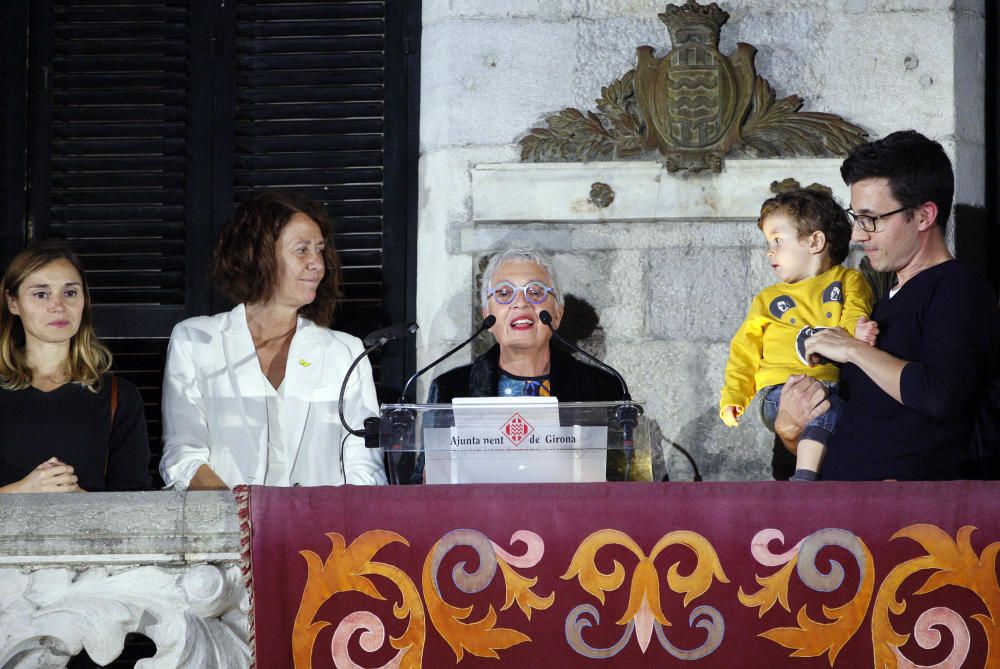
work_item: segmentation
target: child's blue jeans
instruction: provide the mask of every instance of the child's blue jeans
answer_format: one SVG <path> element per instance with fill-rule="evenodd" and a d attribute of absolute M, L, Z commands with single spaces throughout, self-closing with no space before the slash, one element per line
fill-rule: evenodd
<path fill-rule="evenodd" d="M 830 410 L 808 422 L 800 438 L 813 440 L 825 445 L 835 430 L 844 406 L 844 402 L 839 396 L 837 391 L 838 383 L 821 381 L 828 391 L 828 399 L 830 403 Z M 761 416 L 766 427 L 773 432 L 775 419 L 777 415 L 783 384 L 764 387 L 759 393 L 761 400 Z"/>

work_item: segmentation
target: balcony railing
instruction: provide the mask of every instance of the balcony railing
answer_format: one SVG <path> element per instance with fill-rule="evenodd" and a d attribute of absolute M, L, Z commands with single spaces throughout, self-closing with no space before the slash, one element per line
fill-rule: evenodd
<path fill-rule="evenodd" d="M 0 668 L 62 667 L 83 649 L 96 664 L 108 664 L 121 655 L 126 635 L 135 631 L 156 643 L 156 656 L 143 661 L 144 668 L 213 667 L 224 669 L 248 666 L 247 619 L 248 601 L 239 566 L 239 525 L 232 493 L 137 493 L 0 495 Z"/>

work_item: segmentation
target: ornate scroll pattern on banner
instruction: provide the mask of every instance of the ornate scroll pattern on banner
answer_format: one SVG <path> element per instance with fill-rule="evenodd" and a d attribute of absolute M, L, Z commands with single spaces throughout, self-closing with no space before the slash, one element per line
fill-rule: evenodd
<path fill-rule="evenodd" d="M 455 653 L 457 661 L 461 661 L 466 651 L 475 656 L 500 659 L 497 651 L 522 643 L 531 641 L 531 637 L 515 629 L 496 627 L 497 614 L 492 604 L 482 619 L 465 622 L 472 614 L 473 606 L 457 607 L 445 601 L 437 578 L 444 557 L 454 548 L 464 546 L 473 549 L 477 555 L 480 566 L 473 572 L 467 571 L 466 562 L 459 562 L 452 568 L 452 581 L 457 588 L 467 594 L 479 593 L 486 589 L 493 580 L 499 567 L 504 580 L 506 596 L 501 611 L 505 611 L 516 603 L 529 622 L 533 610 L 546 610 L 556 601 L 554 592 L 543 598 L 532 592 L 538 578 L 525 578 L 513 568 L 529 568 L 538 564 L 544 553 L 544 542 L 537 534 L 523 530 L 514 533 L 510 541 L 524 543 L 527 551 L 521 556 L 512 555 L 489 540 L 483 533 L 468 528 L 449 532 L 436 543 L 424 561 L 422 583 L 427 610 L 434 627 Z"/>
<path fill-rule="evenodd" d="M 822 606 L 822 612 L 830 622 L 817 621 L 808 616 L 806 604 L 799 609 L 796 618 L 799 627 L 784 627 L 768 630 L 759 635 L 793 650 L 792 657 L 816 657 L 826 652 L 832 667 L 838 654 L 860 628 L 870 604 L 874 588 L 874 562 L 868 547 L 855 535 L 847 530 L 828 528 L 811 534 L 790 550 L 780 555 L 770 554 L 769 545 L 772 539 L 784 543 L 784 536 L 779 530 L 767 529 L 760 532 L 753 539 L 751 553 L 759 564 L 772 567 L 784 565 L 778 572 L 766 577 L 754 577 L 762 589 L 748 595 L 740 588 L 738 598 L 747 608 L 759 607 L 758 616 L 763 617 L 777 602 L 790 614 L 788 592 L 791 575 L 794 570 L 802 582 L 813 591 L 825 593 L 837 591 L 843 583 L 845 575 L 844 566 L 831 558 L 829 572 L 822 573 L 815 562 L 821 550 L 832 547 L 843 548 L 854 558 L 859 574 L 859 582 L 857 590 L 848 602 L 838 607 Z"/>
<path fill-rule="evenodd" d="M 340 533 L 326 533 L 333 546 L 325 562 L 313 551 L 299 551 L 307 564 L 307 580 L 293 627 L 292 652 L 295 669 L 311 669 L 314 647 L 319 633 L 333 623 L 316 619 L 321 606 L 336 594 L 354 591 L 382 601 L 387 599 L 369 577 L 380 576 L 395 584 L 401 598 L 393 605 L 393 614 L 398 620 L 409 619 L 405 630 L 400 637 L 390 637 L 389 642 L 398 652 L 384 667 L 407 669 L 421 667 L 426 634 L 425 615 L 419 592 L 407 574 L 397 567 L 373 560 L 376 553 L 388 544 L 396 542 L 409 546 L 407 540 L 392 531 L 373 530 L 364 533 L 348 546 Z M 348 654 L 348 642 L 355 631 L 363 630 L 360 639 L 362 650 L 373 653 L 384 644 L 385 626 L 374 612 L 362 611 L 350 614 L 338 623 L 331 644 L 331 657 L 337 669 L 358 667 Z"/>
<path fill-rule="evenodd" d="M 648 557 L 629 536 L 617 530 L 607 529 L 595 532 L 585 539 L 577 550 L 567 571 L 561 578 L 567 580 L 577 578 L 581 586 L 601 603 L 605 604 L 605 593 L 619 589 L 625 581 L 625 568 L 616 559 L 612 572 L 601 572 L 596 563 L 597 553 L 606 546 L 621 546 L 632 552 L 638 560 L 631 582 L 629 599 L 626 610 L 616 623 L 626 627 L 618 642 L 607 648 L 594 648 L 583 639 L 583 629 L 600 624 L 600 612 L 591 604 L 582 604 L 574 608 L 566 619 L 565 632 L 568 643 L 579 654 L 589 658 L 600 659 L 612 657 L 625 648 L 634 632 L 642 653 L 646 652 L 654 630 L 662 647 L 673 656 L 685 660 L 696 660 L 706 657 L 721 645 L 724 635 L 724 621 L 719 611 L 708 605 L 697 606 L 690 614 L 689 625 L 707 629 L 708 637 L 700 647 L 690 650 L 679 649 L 668 640 L 664 628 L 671 625 L 661 609 L 660 580 L 655 564 L 656 559 L 669 545 L 685 546 L 695 554 L 697 562 L 690 574 L 681 575 L 678 563 L 671 564 L 667 572 L 667 583 L 672 591 L 684 595 L 684 605 L 705 594 L 715 579 L 723 583 L 728 583 L 716 551 L 701 535 L 687 531 L 670 532 L 659 540 Z"/>
<path fill-rule="evenodd" d="M 891 539 L 906 538 L 914 540 L 924 548 L 927 554 L 898 565 L 889 573 L 880 586 L 873 610 L 872 637 L 877 667 L 917 668 L 923 666 L 912 663 L 899 650 L 908 641 L 909 635 L 899 634 L 893 627 L 888 614 L 901 615 L 907 608 L 907 600 L 897 598 L 898 591 L 907 578 L 921 571 L 932 571 L 914 595 L 925 595 L 947 585 L 973 591 L 986 607 L 987 613 L 972 616 L 984 630 L 987 643 L 986 667 L 1000 666 L 1000 628 L 997 623 L 1000 612 L 1000 588 L 997 581 L 996 559 L 1000 544 L 995 542 L 988 545 L 979 557 L 970 544 L 975 527 L 965 526 L 958 531 L 955 541 L 942 530 L 932 525 L 918 524 L 903 529 L 895 533 Z M 941 634 L 934 626 L 945 627 L 953 637 L 953 647 L 948 657 L 934 666 L 949 669 L 963 667 L 970 648 L 971 634 L 961 615 L 945 607 L 934 607 L 922 613 L 915 623 L 914 637 L 920 647 L 926 649 L 936 648 L 941 643 Z"/>

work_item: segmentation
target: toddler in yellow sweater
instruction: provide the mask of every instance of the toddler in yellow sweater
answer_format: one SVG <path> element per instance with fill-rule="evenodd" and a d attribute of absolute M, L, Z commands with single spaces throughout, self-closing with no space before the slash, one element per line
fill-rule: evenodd
<path fill-rule="evenodd" d="M 767 242 L 766 255 L 779 282 L 761 291 L 752 302 L 749 313 L 732 340 L 720 402 L 720 416 L 726 425 L 734 428 L 755 393 L 761 394 L 761 410 L 765 425 L 773 431 L 782 387 L 792 374 L 806 374 L 824 383 L 829 389 L 830 410 L 808 423 L 797 446 L 795 480 L 816 480 L 828 441 L 843 405 L 836 388 L 840 370 L 830 362 L 805 359 L 804 341 L 820 328 L 841 327 L 872 345 L 878 333 L 877 323 L 868 319 L 872 304 L 871 290 L 862 274 L 841 264 L 847 256 L 852 227 L 847 214 L 835 201 L 827 188 L 815 186 L 785 192 L 763 202 L 758 224 Z"/>

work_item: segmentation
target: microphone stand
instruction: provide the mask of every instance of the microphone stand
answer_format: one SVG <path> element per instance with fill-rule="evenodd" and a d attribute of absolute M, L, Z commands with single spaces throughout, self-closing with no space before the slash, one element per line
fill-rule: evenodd
<path fill-rule="evenodd" d="M 414 373 L 407 381 L 399 397 L 398 404 L 407 404 L 407 393 L 410 387 L 417 378 L 466 346 L 483 332 L 493 326 L 496 321 L 496 316 L 488 315 L 482 322 L 474 334 L 426 366 Z M 416 419 L 416 413 L 413 409 L 405 408 L 396 408 L 389 412 L 388 417 L 392 436 L 390 450 L 398 450 L 402 448 L 403 437 L 412 430 Z"/>
<path fill-rule="evenodd" d="M 400 404 L 406 403 L 406 396 L 409 389 L 413 382 L 420 376 L 467 345 L 484 331 L 492 327 L 496 322 L 496 318 L 493 314 L 485 317 L 480 326 L 473 335 L 468 338 L 423 368 L 416 372 L 409 378 L 402 391 L 399 400 Z"/>
<path fill-rule="evenodd" d="M 379 419 L 375 417 L 365 418 L 363 430 L 358 430 L 350 427 L 344 413 L 344 399 L 349 379 L 357 365 L 373 351 L 381 347 L 383 343 L 374 344 L 363 350 L 361 354 L 356 357 L 345 374 L 340 390 L 338 402 L 339 416 L 341 423 L 351 435 L 364 437 L 366 448 L 375 448 L 379 447 L 378 438 L 378 425 Z M 370 429 L 369 421 L 374 421 L 374 434 Z"/>
<path fill-rule="evenodd" d="M 344 400 L 348 383 L 352 373 L 361 361 L 366 358 L 373 351 L 383 346 L 389 342 L 415 333 L 419 326 L 414 322 L 401 326 L 392 326 L 377 331 L 365 337 L 364 344 L 370 344 L 352 362 L 344 376 L 338 398 L 339 417 L 342 425 L 351 435 L 363 437 L 366 448 L 378 448 L 380 444 L 380 418 L 376 416 L 370 416 L 364 419 L 362 430 L 352 428 L 347 421 L 344 411 Z M 343 449 L 341 449 L 341 463 L 343 471 Z"/>
<path fill-rule="evenodd" d="M 539 318 L 551 331 L 553 338 L 572 350 L 581 353 L 601 368 L 612 374 L 620 383 L 623 394 L 622 403 L 616 408 L 615 419 L 621 427 L 623 451 L 626 457 L 625 480 L 629 478 L 634 449 L 634 429 L 637 424 L 641 409 L 633 403 L 626 381 L 618 371 L 560 335 L 553 326 L 551 314 L 546 310 L 542 310 L 539 314 Z"/>

